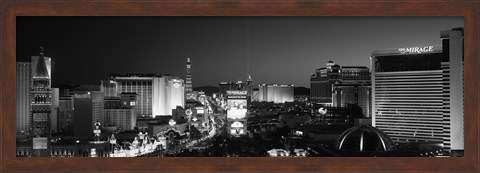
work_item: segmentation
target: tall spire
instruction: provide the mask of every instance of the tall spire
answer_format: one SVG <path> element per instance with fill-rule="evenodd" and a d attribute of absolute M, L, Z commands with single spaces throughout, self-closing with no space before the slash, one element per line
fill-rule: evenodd
<path fill-rule="evenodd" d="M 40 47 L 40 56 L 39 56 L 36 68 L 36 75 L 33 77 L 38 77 L 43 78 L 47 77 L 48 78 L 49 76 L 45 61 L 44 54 L 44 48 L 42 47 Z"/>

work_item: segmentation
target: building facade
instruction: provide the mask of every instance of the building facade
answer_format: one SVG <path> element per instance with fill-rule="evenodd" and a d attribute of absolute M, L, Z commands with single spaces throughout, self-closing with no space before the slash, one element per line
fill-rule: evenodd
<path fill-rule="evenodd" d="M 51 128 L 50 124 L 52 99 L 51 78 L 51 58 L 44 56 L 43 48 L 42 47 L 39 56 L 32 56 L 32 86 L 30 90 L 31 116 L 30 115 L 31 128 L 33 151 L 33 156 L 49 156 L 51 147 L 50 144 L 50 138 Z"/>
<path fill-rule="evenodd" d="M 185 107 L 185 86 L 182 79 L 170 76 L 162 76 L 164 77 L 154 79 L 153 102 L 153 109 L 154 115 L 167 116 L 172 114 L 172 109 L 176 109 L 177 106 Z"/>
<path fill-rule="evenodd" d="M 98 121 L 103 124 L 105 123 L 104 112 L 104 93 L 100 91 L 74 91 L 73 98 L 73 106 L 74 104 L 73 111 L 73 135 L 76 137 L 87 139 L 93 138 L 92 134 L 95 122 Z"/>
<path fill-rule="evenodd" d="M 463 152 L 463 51 L 463 29 L 458 28 L 441 32 L 442 45 L 404 48 L 381 50 L 377 50 L 372 53 L 372 90 L 373 100 L 372 109 L 373 113 L 372 124 L 389 135 L 396 143 L 435 143 L 441 145 L 446 150 Z"/>
<path fill-rule="evenodd" d="M 443 109 L 442 99 L 443 91 L 441 63 L 443 54 L 440 46 L 426 46 L 427 52 L 408 52 L 402 53 L 401 49 L 379 50 L 374 51 L 372 55 L 372 67 L 373 105 L 374 116 L 372 120 L 372 124 L 389 135 L 396 143 L 423 142 L 443 143 Z"/>
<path fill-rule="evenodd" d="M 128 130 L 132 130 L 135 128 L 137 120 L 136 115 L 136 94 L 132 93 L 124 93 L 117 97 L 106 97 L 104 102 L 105 126 L 115 126 L 117 130 L 123 131 Z"/>
<path fill-rule="evenodd" d="M 294 100 L 294 86 L 292 85 L 288 85 L 268 84 L 261 84 L 263 85 L 259 85 L 258 97 L 258 101 L 263 102 L 271 102 L 278 103 L 293 102 Z"/>
<path fill-rule="evenodd" d="M 444 123 L 443 132 L 444 130 L 444 148 L 451 151 L 453 155 L 460 154 L 458 155 L 463 155 L 464 145 L 464 74 L 464 57 L 463 53 L 464 35 L 463 28 L 453 28 L 455 29 L 441 31 L 442 47 L 444 57 L 444 61 L 442 62 L 443 86 L 443 96 L 444 94 L 443 103 L 443 121 L 447 122 L 449 123 Z"/>
<path fill-rule="evenodd" d="M 115 126 L 119 131 L 132 130 L 135 128 L 136 124 L 136 115 L 134 109 L 127 109 L 123 108 L 125 109 L 105 109 L 105 115 L 106 121 L 105 119 L 106 125 L 112 126 Z"/>
<path fill-rule="evenodd" d="M 100 88 L 102 92 L 104 92 L 105 97 L 119 97 L 117 96 L 121 93 L 118 93 L 118 89 L 117 82 L 113 80 L 102 80 L 101 82 L 101 86 Z M 140 83 L 141 85 L 145 83 Z"/>
<path fill-rule="evenodd" d="M 101 82 L 101 91 L 105 93 L 105 96 L 112 97 L 117 97 L 122 93 L 136 93 L 136 111 L 137 117 L 151 117 L 169 115 L 173 113 L 170 111 L 178 106 L 184 107 L 185 101 L 185 85 L 183 80 L 169 75 L 159 76 L 152 74 L 136 74 L 134 75 L 111 75 L 110 80 Z"/>
<path fill-rule="evenodd" d="M 185 88 L 185 94 L 187 97 L 187 99 L 194 99 L 192 98 L 193 88 L 191 74 L 191 60 L 188 56 L 186 63 L 186 71 Z"/>
<path fill-rule="evenodd" d="M 118 97 L 122 92 L 133 93 L 137 93 L 137 116 L 143 116 L 141 117 L 147 116 L 151 117 L 153 113 L 153 108 L 152 104 L 153 98 L 153 79 L 157 76 L 152 74 L 153 75 L 111 75 L 110 80 L 102 81 L 101 84 L 101 89 L 105 94 L 106 97 Z"/>
<path fill-rule="evenodd" d="M 74 107 L 74 97 L 72 96 L 61 96 L 63 97 L 59 97 L 59 101 L 58 120 L 58 131 L 63 134 L 68 135 L 73 135 L 73 127 Z"/>
<path fill-rule="evenodd" d="M 249 75 L 246 81 L 242 81 L 240 80 L 236 82 L 220 82 L 219 85 L 219 93 L 224 97 L 228 96 L 227 95 L 227 91 L 230 90 L 243 90 L 247 91 L 247 100 L 250 101 L 253 99 L 254 95 L 253 90 L 254 88 L 253 83 L 254 85 L 251 75 Z"/>
<path fill-rule="evenodd" d="M 31 62 L 17 62 L 16 65 L 16 132 L 29 132 L 31 124 L 30 123 L 30 90 L 32 83 L 32 75 Z"/>
<path fill-rule="evenodd" d="M 310 89 L 310 97 L 312 101 L 329 106 L 333 106 L 333 100 L 332 96 L 333 92 L 333 86 L 337 84 L 349 84 L 366 85 L 370 84 L 370 71 L 367 67 L 359 66 L 341 66 L 336 64 L 332 61 L 328 61 L 326 67 L 322 68 L 316 69 L 315 74 L 311 75 L 310 79 L 311 83 Z"/>
<path fill-rule="evenodd" d="M 58 123 L 59 105 L 59 99 L 60 95 L 59 88 L 52 88 L 52 96 L 51 112 L 50 117 L 51 123 L 50 121 L 51 130 L 54 134 L 55 133 L 58 131 Z"/>
<path fill-rule="evenodd" d="M 91 95 L 92 105 L 92 127 L 93 129 L 93 124 L 98 121 L 99 122 L 103 124 L 105 123 L 104 106 L 104 93 L 99 91 L 90 91 L 89 94 Z"/>
<path fill-rule="evenodd" d="M 246 86 L 244 82 L 242 81 L 239 81 L 235 82 L 220 82 L 219 85 L 219 90 L 220 94 L 221 94 L 225 97 L 227 95 L 227 91 L 230 90 L 246 90 Z"/>
<path fill-rule="evenodd" d="M 333 85 L 333 92 L 332 96 L 333 100 L 333 107 L 347 107 L 354 106 L 358 107 L 362 109 L 362 117 L 371 117 L 371 86 L 368 84 L 341 84 L 337 85 Z"/>

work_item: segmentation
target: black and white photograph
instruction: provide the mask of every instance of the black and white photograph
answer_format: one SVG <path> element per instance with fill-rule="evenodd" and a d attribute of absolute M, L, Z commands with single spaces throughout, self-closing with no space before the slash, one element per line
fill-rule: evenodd
<path fill-rule="evenodd" d="M 16 32 L 16 157 L 464 157 L 464 20 L 463 16 L 407 17 L 359 17 L 319 16 L 287 17 L 165 16 L 80 16 L 17 16 L 15 20 Z"/>

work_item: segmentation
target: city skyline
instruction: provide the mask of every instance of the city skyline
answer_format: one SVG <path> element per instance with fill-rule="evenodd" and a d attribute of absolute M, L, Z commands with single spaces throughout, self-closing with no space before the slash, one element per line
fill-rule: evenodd
<path fill-rule="evenodd" d="M 182 78 L 186 77 L 185 64 L 186 57 L 190 57 L 192 62 L 192 82 L 194 87 L 203 86 L 218 86 L 218 82 L 229 81 L 246 80 L 250 73 L 256 85 L 267 83 L 292 84 L 309 88 L 310 78 L 317 68 L 324 67 L 327 61 L 331 60 L 340 65 L 354 65 L 370 67 L 369 58 L 373 50 L 401 47 L 412 47 L 442 44 L 438 37 L 438 32 L 445 29 L 463 26 L 463 17 L 17 17 L 17 61 L 25 61 L 39 53 L 39 46 L 44 46 L 46 56 L 51 57 L 56 62 L 52 73 L 54 85 L 67 83 L 80 84 L 100 84 L 100 80 L 107 79 L 110 73 L 143 73 L 170 74 Z"/>
<path fill-rule="evenodd" d="M 55 18 L 19 22 L 17 71 L 17 156 L 76 157 L 158 157 L 181 156 L 242 157 L 260 156 L 279 157 L 372 156 L 464 157 L 463 105 L 463 58 L 464 28 L 458 18 L 342 18 L 183 18 L 170 17 L 160 20 L 161 25 L 146 25 L 160 23 L 158 18 L 131 21 L 138 18 L 72 18 L 73 23 Z M 218 85 L 218 93 L 193 92 L 192 87 Z M 32 55 L 30 59 L 25 58 L 26 48 L 40 45 L 38 56 Z M 295 94 L 294 86 L 308 86 L 310 84 L 309 95 Z M 62 84 L 97 84 L 80 88 L 63 88 Z M 179 52 L 193 52 L 182 58 L 176 58 Z M 437 41 L 429 40 L 429 33 L 435 33 Z M 444 25 L 458 25 L 448 29 L 439 29 Z M 53 47 L 52 53 L 45 52 L 45 47 Z M 38 43 L 46 36 L 48 44 Z M 317 57 L 332 54 L 328 59 Z M 304 85 L 303 76 L 309 79 Z M 260 87 L 255 90 L 253 81 Z"/>

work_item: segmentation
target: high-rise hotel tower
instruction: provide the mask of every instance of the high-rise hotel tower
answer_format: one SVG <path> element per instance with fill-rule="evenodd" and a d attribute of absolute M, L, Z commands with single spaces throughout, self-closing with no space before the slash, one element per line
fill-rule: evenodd
<path fill-rule="evenodd" d="M 16 131 L 21 132 L 28 132 L 31 126 L 30 117 L 30 90 L 32 82 L 31 62 L 17 62 L 16 65 Z"/>
<path fill-rule="evenodd" d="M 333 86 L 337 84 L 370 84 L 370 73 L 368 67 L 356 66 L 341 66 L 336 64 L 332 61 L 328 61 L 326 67 L 322 68 L 316 69 L 315 74 L 310 76 L 311 89 L 310 93 L 311 99 L 318 103 L 329 105 L 333 105 L 333 100 L 332 96 Z"/>
<path fill-rule="evenodd" d="M 32 124 L 31 132 L 33 136 L 32 140 L 34 156 L 50 156 L 50 129 L 50 119 L 52 99 L 51 78 L 51 58 L 44 56 L 43 48 L 42 47 L 39 56 L 32 56 L 32 86 L 30 92 L 31 114 L 31 126 Z"/>
<path fill-rule="evenodd" d="M 191 74 L 191 62 L 190 57 L 188 57 L 186 63 L 186 72 L 185 89 L 185 95 L 187 98 L 188 99 L 192 97 L 193 90 Z"/>
<path fill-rule="evenodd" d="M 177 106 L 185 107 L 185 87 L 183 79 L 180 79 L 174 76 L 168 75 L 142 74 L 129 74 L 127 75 L 111 75 L 109 80 L 101 80 L 101 91 L 105 93 L 105 97 L 117 97 L 124 93 L 136 94 L 137 99 L 135 104 L 136 108 L 136 113 L 138 117 L 150 117 L 172 115 L 172 109 L 176 109 Z"/>
<path fill-rule="evenodd" d="M 373 113 L 372 124 L 390 136 L 396 143 L 431 143 L 440 145 L 446 150 L 463 153 L 463 32 L 463 27 L 441 32 L 442 45 L 414 47 L 380 50 L 375 50 L 372 54 L 371 60 L 372 66 L 372 109 Z"/>

